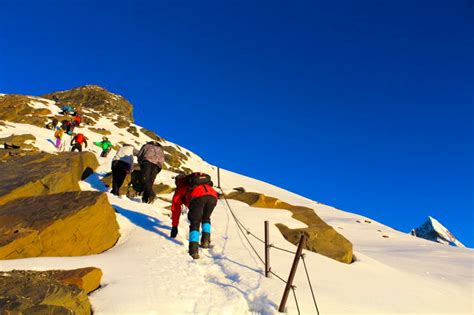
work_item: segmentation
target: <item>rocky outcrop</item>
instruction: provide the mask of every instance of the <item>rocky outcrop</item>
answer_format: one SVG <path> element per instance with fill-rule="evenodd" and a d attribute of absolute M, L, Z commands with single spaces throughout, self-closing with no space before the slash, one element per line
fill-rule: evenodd
<path fill-rule="evenodd" d="M 68 104 L 81 109 L 86 118 L 89 114 L 89 110 L 110 118 L 117 122 L 122 122 L 121 125 L 133 122 L 133 115 L 132 117 L 133 105 L 121 96 L 110 92 L 102 87 L 95 85 L 87 85 L 85 86 L 79 87 L 64 91 L 56 92 L 44 95 L 41 97 L 52 100 L 56 96 L 59 100 L 59 104 L 64 105 Z"/>
<path fill-rule="evenodd" d="M 58 193 L 69 191 L 80 191 L 79 180 L 83 179 L 98 167 L 98 160 L 92 152 L 72 153 L 66 152 L 55 155 L 44 153 L 40 153 L 8 159 L 6 163 L 0 163 L 0 174 L 2 174 L 2 179 L 0 182 L 0 205 L 4 204 L 16 198 Z"/>
<path fill-rule="evenodd" d="M 0 145 L 8 145 L 17 146 L 23 149 L 33 150 L 37 151 L 38 149 L 32 144 L 27 142 L 36 140 L 36 137 L 30 134 L 23 134 L 17 135 L 13 134 L 7 137 L 1 138 L 0 139 Z"/>
<path fill-rule="evenodd" d="M 422 225 L 414 230 L 414 235 L 420 238 L 424 238 L 425 239 L 443 244 L 459 247 L 465 247 L 452 233 L 437 220 L 433 217 L 429 216 Z"/>
<path fill-rule="evenodd" d="M 86 315 L 91 314 L 91 306 L 86 291 L 77 286 L 66 283 L 54 276 L 68 271 L 55 272 L 27 271 L 0 272 L 0 309 L 3 314 L 67 314 Z"/>
<path fill-rule="evenodd" d="M 0 259 L 11 259 L 44 256 L 75 256 L 88 255 L 100 253 L 114 246 L 119 237 L 119 227 L 117 223 L 115 213 L 108 201 L 106 194 L 93 191 L 85 191 L 83 192 L 69 192 L 35 197 L 19 198 L 0 207 Z"/>
<path fill-rule="evenodd" d="M 290 229 L 285 224 L 275 224 L 286 239 L 293 244 L 297 245 L 302 234 L 306 236 L 306 241 L 305 248 L 341 262 L 347 263 L 351 263 L 353 259 L 353 251 L 352 244 L 348 240 L 320 218 L 313 209 L 305 207 L 291 205 L 275 198 L 267 196 L 257 193 L 241 191 L 235 191 L 226 196 L 227 198 L 237 200 L 248 204 L 253 207 L 279 209 L 284 209 L 292 212 L 293 218 L 302 222 L 308 226 L 307 228 Z"/>
<path fill-rule="evenodd" d="M 92 292 L 100 287 L 100 282 L 103 275 L 102 270 L 98 268 L 92 267 L 86 267 L 88 268 L 83 268 L 71 270 L 56 270 L 42 271 L 46 276 L 57 280 L 67 285 L 74 285 L 83 290 L 88 294 Z"/>
<path fill-rule="evenodd" d="M 47 115 L 53 114 L 47 109 L 36 108 L 30 105 L 33 100 L 40 101 L 29 96 L 10 94 L 0 96 L 0 120 L 18 123 L 22 123 L 29 124 L 40 127 L 44 127 L 48 120 Z"/>
<path fill-rule="evenodd" d="M 141 132 L 149 137 L 154 140 L 159 142 L 163 142 L 163 139 L 160 137 L 154 132 L 145 128 L 141 128 L 140 130 Z"/>

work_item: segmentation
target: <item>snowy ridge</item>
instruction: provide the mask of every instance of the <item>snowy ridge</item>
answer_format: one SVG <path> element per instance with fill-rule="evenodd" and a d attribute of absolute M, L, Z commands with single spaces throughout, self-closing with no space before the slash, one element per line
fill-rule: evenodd
<path fill-rule="evenodd" d="M 453 246 L 461 247 L 465 247 L 460 241 L 456 239 L 452 233 L 437 220 L 433 217 L 429 216 L 425 222 L 419 227 L 415 229 L 416 236 L 422 238 L 436 242 Z"/>
<path fill-rule="evenodd" d="M 80 185 L 83 190 L 105 191 L 111 204 L 116 208 L 121 237 L 115 247 L 101 254 L 81 257 L 46 257 L 0 261 L 0 271 L 15 269 L 44 270 L 62 268 L 66 269 L 95 266 L 103 270 L 102 288 L 94 292 L 90 297 L 95 314 L 276 314 L 284 287 L 277 278 L 264 278 L 262 265 L 243 238 L 224 203 L 220 201 L 212 216 L 212 250 L 202 250 L 200 261 L 193 261 L 187 253 L 188 224 L 184 215 L 181 219 L 178 237 L 170 240 L 170 214 L 168 201 L 158 199 L 152 205 L 140 203 L 138 199 L 112 196 L 100 180 L 109 170 L 114 151 L 106 158 L 99 158 L 100 166 L 94 174 Z M 263 193 L 289 203 L 312 208 L 324 220 L 353 243 L 356 262 L 348 266 L 312 252 L 305 251 L 307 263 L 321 314 L 472 314 L 474 251 L 470 249 L 441 245 L 403 233 L 363 216 L 343 211 L 313 201 L 269 184 L 221 169 L 222 190 L 229 192 L 236 187 L 243 187 L 248 191 Z M 285 240 L 274 224 L 282 223 L 292 228 L 305 226 L 292 218 L 289 211 L 250 207 L 242 202 L 231 200 L 230 205 L 243 224 L 256 234 L 263 237 L 263 220 L 270 220 L 270 241 L 277 246 L 294 251 L 294 246 Z M 53 131 L 25 124 L 6 122 L 5 126 L 0 125 L 0 137 L 27 133 L 36 136 L 35 147 L 48 152 L 56 152 L 52 144 Z M 151 139 L 140 131 L 138 137 L 116 127 L 110 119 L 102 116 L 93 127 L 109 129 L 112 134 L 108 137 L 114 144 L 121 141 L 138 146 Z M 299 305 L 302 314 L 315 314 L 315 309 L 301 264 L 295 278 Z M 271 250 L 271 266 L 273 271 L 286 278 L 294 256 L 287 253 Z M 207 163 L 195 153 L 180 148 L 191 156 L 185 166 L 197 171 L 203 171 L 215 176 L 216 167 Z M 54 112 L 59 111 L 53 101 L 34 97 L 34 106 L 47 108 Z M 76 130 L 84 133 L 90 142 L 99 140 L 103 137 L 85 125 Z M 156 180 L 173 186 L 175 173 L 163 170 Z M 289 314 L 297 314 L 296 302 L 290 297 L 287 305 Z M 88 149 L 98 154 L 100 150 L 90 143 Z M 253 243 L 262 255 L 264 249 L 257 243 Z M 168 200 L 172 195 L 160 195 Z M 167 140 L 166 145 L 177 146 Z"/>

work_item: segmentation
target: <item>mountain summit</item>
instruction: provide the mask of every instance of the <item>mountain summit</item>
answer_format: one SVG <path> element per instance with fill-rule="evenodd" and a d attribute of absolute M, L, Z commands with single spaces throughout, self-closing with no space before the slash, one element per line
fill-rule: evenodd
<path fill-rule="evenodd" d="M 429 216 L 423 224 L 419 227 L 415 229 L 416 236 L 422 238 L 432 241 L 453 246 L 460 247 L 466 247 L 462 243 L 458 241 L 454 235 L 445 227 L 438 221 L 434 217 Z"/>

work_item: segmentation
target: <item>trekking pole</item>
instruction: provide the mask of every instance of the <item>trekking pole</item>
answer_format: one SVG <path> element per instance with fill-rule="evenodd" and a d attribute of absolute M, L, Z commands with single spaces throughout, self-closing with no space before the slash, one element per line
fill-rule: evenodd
<path fill-rule="evenodd" d="M 217 167 L 217 172 L 218 184 L 217 188 L 221 189 L 221 185 L 220 174 L 220 167 Z"/>
<path fill-rule="evenodd" d="M 269 231 L 269 221 L 264 221 L 264 235 L 265 235 L 264 239 L 265 243 L 264 242 L 265 250 L 265 277 L 269 278 L 270 276 L 270 256 Z"/>
<path fill-rule="evenodd" d="M 305 236 L 301 235 L 299 243 L 297 250 L 289 276 L 283 295 L 278 311 L 281 313 L 285 312 L 286 303 L 288 298 L 289 293 L 293 286 L 292 284 L 297 270 L 297 268 L 301 255 L 305 242 Z"/>

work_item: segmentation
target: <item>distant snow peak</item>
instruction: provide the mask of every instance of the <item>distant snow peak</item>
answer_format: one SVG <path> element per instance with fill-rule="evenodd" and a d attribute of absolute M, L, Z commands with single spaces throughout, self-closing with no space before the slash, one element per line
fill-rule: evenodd
<path fill-rule="evenodd" d="M 429 215 L 427 220 L 419 227 L 414 230 L 417 237 L 423 238 L 432 241 L 453 246 L 460 247 L 466 247 L 462 243 L 457 240 L 452 233 L 437 220 Z"/>

